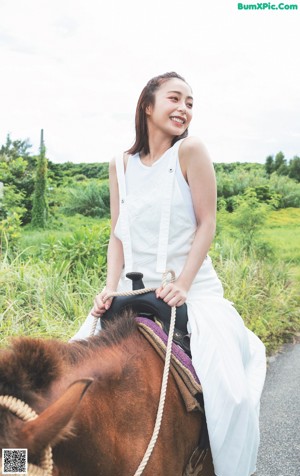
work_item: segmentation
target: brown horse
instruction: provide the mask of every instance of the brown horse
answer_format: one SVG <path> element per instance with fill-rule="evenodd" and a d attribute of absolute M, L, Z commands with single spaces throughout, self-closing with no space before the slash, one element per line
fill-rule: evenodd
<path fill-rule="evenodd" d="M 34 421 L 24 422 L 8 410 L 0 407 L 0 448 L 28 448 L 29 463 L 38 464 L 41 454 L 48 445 L 53 446 L 54 476 L 134 476 L 152 435 L 159 399 L 163 367 L 163 362 L 145 338 L 140 333 L 133 315 L 127 315 L 114 321 L 98 335 L 82 341 L 67 343 L 56 340 L 46 340 L 21 337 L 13 340 L 11 347 L 0 352 L 0 395 L 12 395 L 25 402 L 40 415 Z M 175 382 L 170 373 L 162 424 L 156 446 L 142 475 L 149 476 L 180 476 L 187 474 L 211 476 L 213 471 L 210 457 L 203 471 L 184 473 L 187 464 L 199 441 L 201 422 L 200 412 L 187 413 Z M 90 386 L 86 378 L 94 379 Z"/>

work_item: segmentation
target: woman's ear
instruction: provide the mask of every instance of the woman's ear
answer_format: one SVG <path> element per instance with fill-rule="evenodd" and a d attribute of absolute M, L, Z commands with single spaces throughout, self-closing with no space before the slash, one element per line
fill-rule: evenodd
<path fill-rule="evenodd" d="M 145 110 L 145 114 L 149 116 L 151 115 L 152 111 L 152 104 L 150 104 L 146 106 Z"/>

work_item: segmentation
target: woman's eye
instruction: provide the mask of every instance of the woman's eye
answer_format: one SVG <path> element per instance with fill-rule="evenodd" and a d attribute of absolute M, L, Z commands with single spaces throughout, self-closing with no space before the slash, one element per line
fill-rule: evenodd
<path fill-rule="evenodd" d="M 171 100 L 173 100 L 177 101 L 179 99 L 176 97 L 170 97 Z"/>
<path fill-rule="evenodd" d="M 193 103 L 187 103 L 187 107 L 192 108 L 193 107 Z"/>

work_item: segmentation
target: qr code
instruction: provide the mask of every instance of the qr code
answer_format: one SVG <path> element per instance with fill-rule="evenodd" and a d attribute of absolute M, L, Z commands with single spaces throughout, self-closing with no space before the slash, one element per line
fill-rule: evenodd
<path fill-rule="evenodd" d="M 27 449 L 2 449 L 2 475 L 12 475 L 27 474 Z"/>

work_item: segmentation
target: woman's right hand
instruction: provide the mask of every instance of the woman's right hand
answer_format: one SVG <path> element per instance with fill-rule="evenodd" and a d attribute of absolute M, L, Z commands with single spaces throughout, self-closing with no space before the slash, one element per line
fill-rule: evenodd
<path fill-rule="evenodd" d="M 108 298 L 106 297 L 113 292 L 115 291 L 112 289 L 106 288 L 102 291 L 96 296 L 94 302 L 94 306 L 91 312 L 91 314 L 95 317 L 102 317 L 106 310 L 108 310 L 111 305 L 113 298 L 114 297 Z"/>

